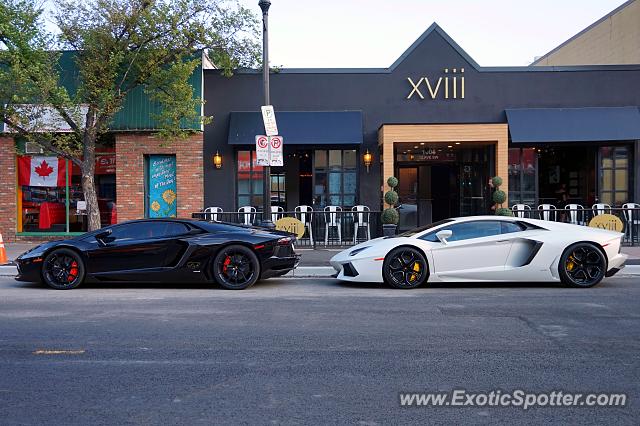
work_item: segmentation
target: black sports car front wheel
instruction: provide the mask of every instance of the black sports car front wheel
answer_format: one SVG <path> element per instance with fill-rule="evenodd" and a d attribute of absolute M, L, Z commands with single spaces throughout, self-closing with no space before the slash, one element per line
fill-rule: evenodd
<path fill-rule="evenodd" d="M 46 256 L 42 264 L 42 277 L 44 282 L 49 286 L 55 289 L 62 290 L 72 289 L 77 287 L 82 283 L 85 273 L 84 263 L 78 253 L 73 250 L 64 248 L 54 250 Z"/>
<path fill-rule="evenodd" d="M 607 268 L 607 264 L 605 256 L 601 249 L 595 245 L 590 243 L 577 243 L 567 248 L 561 257 L 559 264 L 559 274 L 563 284 L 574 287 L 591 287 L 597 284 L 604 278 Z"/>
<path fill-rule="evenodd" d="M 227 289 L 238 290 L 245 289 L 253 285 L 258 279 L 260 275 L 260 264 L 258 258 L 252 250 L 242 245 L 231 245 L 221 249 L 215 258 L 213 264 L 213 272 L 216 282 L 223 287 Z"/>
<path fill-rule="evenodd" d="M 384 261 L 383 266 L 383 277 L 386 283 L 395 288 L 404 289 L 416 288 L 426 282 L 429 274 L 427 261 L 420 251 L 410 247 L 400 247 L 389 252 Z"/>

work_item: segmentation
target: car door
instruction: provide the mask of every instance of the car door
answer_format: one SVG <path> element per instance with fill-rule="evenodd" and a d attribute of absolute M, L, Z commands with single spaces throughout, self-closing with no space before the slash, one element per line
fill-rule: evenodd
<path fill-rule="evenodd" d="M 501 229 L 501 222 L 494 220 L 478 220 L 458 223 L 443 227 L 437 230 L 452 230 L 452 236 L 448 239 L 446 244 L 438 242 L 433 246 L 432 251 L 435 273 L 442 278 L 468 280 L 496 280 L 501 278 L 511 246 L 511 240 L 508 235 L 503 235 Z"/>
<path fill-rule="evenodd" d="M 170 251 L 175 253 L 175 246 L 179 244 L 177 240 L 178 234 L 183 234 L 187 232 L 186 226 L 178 222 L 173 222 L 153 220 L 113 226 L 111 234 L 105 241 L 106 245 L 102 246 L 95 242 L 88 251 L 89 265 L 89 272 L 98 274 L 130 272 L 166 266 Z"/>

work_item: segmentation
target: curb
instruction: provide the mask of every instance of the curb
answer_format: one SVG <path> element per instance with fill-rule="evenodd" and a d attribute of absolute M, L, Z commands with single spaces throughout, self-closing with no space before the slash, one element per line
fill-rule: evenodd
<path fill-rule="evenodd" d="M 0 265 L 0 276 L 5 277 L 15 277 L 17 274 L 17 267 L 12 265 Z"/>
<path fill-rule="evenodd" d="M 332 277 L 337 273 L 333 267 L 321 266 L 310 266 L 308 267 L 299 267 L 288 273 L 283 276 L 283 278 L 304 278 L 308 277 L 321 278 L 328 278 Z"/>

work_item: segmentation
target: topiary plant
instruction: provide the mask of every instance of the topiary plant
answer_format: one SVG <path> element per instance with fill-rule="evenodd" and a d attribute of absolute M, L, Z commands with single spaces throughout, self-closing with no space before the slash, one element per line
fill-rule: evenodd
<path fill-rule="evenodd" d="M 392 176 L 387 179 L 387 183 L 390 188 L 390 190 L 384 194 L 384 202 L 390 206 L 383 211 L 381 217 L 383 224 L 391 224 L 396 225 L 399 220 L 399 215 L 395 207 L 395 206 L 398 201 L 398 195 L 394 188 L 398 185 L 398 179 Z"/>
<path fill-rule="evenodd" d="M 494 176 L 492 180 L 493 185 L 496 189 L 492 197 L 493 202 L 496 204 L 495 214 L 502 216 L 511 216 L 513 215 L 512 211 L 508 208 L 502 207 L 502 205 L 507 199 L 507 194 L 503 190 L 499 189 L 503 182 L 502 178 L 498 176 Z"/>
<path fill-rule="evenodd" d="M 383 224 L 397 224 L 399 220 L 399 215 L 396 209 L 394 208 L 386 208 L 382 213 L 381 217 Z"/>

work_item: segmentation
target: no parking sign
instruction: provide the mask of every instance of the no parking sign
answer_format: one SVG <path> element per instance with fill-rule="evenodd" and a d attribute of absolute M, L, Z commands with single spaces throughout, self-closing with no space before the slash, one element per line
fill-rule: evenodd
<path fill-rule="evenodd" d="M 269 144 L 270 148 L 269 159 L 270 166 L 283 166 L 283 140 L 282 136 L 269 136 Z"/>
<path fill-rule="evenodd" d="M 255 135 L 256 145 L 256 164 L 262 166 L 283 166 L 283 136 L 277 136 Z"/>
<path fill-rule="evenodd" d="M 269 166 L 269 152 L 270 146 L 269 141 L 267 136 L 263 135 L 256 135 L 255 139 L 256 141 L 256 161 L 257 165 L 264 166 Z"/>

